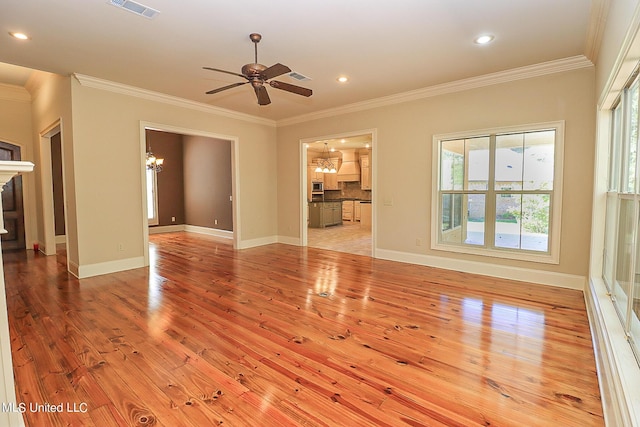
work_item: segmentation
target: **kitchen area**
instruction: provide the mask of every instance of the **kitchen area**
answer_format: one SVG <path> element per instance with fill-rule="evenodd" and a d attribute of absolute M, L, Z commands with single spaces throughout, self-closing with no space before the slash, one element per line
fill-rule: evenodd
<path fill-rule="evenodd" d="M 308 219 L 307 246 L 361 255 L 372 256 L 372 178 L 371 157 L 372 153 L 371 134 L 362 135 L 319 141 L 307 145 L 307 195 Z"/>

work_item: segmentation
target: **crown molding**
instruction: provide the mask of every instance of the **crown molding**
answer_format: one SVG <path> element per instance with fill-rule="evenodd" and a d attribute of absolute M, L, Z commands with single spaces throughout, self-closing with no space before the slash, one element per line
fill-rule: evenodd
<path fill-rule="evenodd" d="M 612 66 L 606 81 L 598 99 L 597 105 L 601 109 L 607 109 L 611 108 L 616 99 L 637 66 L 640 53 L 640 37 L 638 37 L 640 30 L 640 4 L 637 4 L 624 37 L 620 45 L 617 56 Z"/>
<path fill-rule="evenodd" d="M 23 102 L 30 103 L 32 99 L 30 94 L 24 87 L 0 83 L 0 100 L 13 101 Z"/>
<path fill-rule="evenodd" d="M 153 101 L 213 114 L 257 124 L 275 127 L 277 123 L 273 120 L 267 119 L 222 108 L 165 94 L 118 83 L 85 75 L 74 73 L 73 75 L 78 82 L 83 86 L 112 92 L 122 94 Z"/>
<path fill-rule="evenodd" d="M 611 0 L 593 0 L 591 5 L 590 20 L 585 43 L 585 56 L 594 63 L 596 62 L 601 44 L 607 18 L 611 2 Z"/>
<path fill-rule="evenodd" d="M 580 69 L 584 68 L 593 67 L 593 63 L 583 55 L 571 57 L 537 64 L 455 81 L 406 92 L 320 111 L 276 121 L 278 127 L 291 125 L 319 119 L 381 107 L 403 103 L 426 98 L 509 82 Z"/>

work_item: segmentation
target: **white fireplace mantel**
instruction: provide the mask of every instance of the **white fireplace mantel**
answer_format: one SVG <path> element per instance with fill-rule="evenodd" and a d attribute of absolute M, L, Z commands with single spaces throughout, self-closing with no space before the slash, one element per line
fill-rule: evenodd
<path fill-rule="evenodd" d="M 2 255 L 0 251 L 0 373 L 3 377 L 0 383 L 0 401 L 4 404 L 17 404 L 16 400 L 9 331 L 7 306 Z M 3 187 L 13 176 L 32 171 L 34 166 L 32 162 L 16 161 L 0 161 L 0 193 Z M 20 413 L 16 411 L 4 411 L 0 413 L 0 425 L 5 426 L 24 426 L 24 422 Z M 0 233 L 5 233 L 2 217 L 2 201 L 0 197 L 0 224 L 2 227 Z"/>

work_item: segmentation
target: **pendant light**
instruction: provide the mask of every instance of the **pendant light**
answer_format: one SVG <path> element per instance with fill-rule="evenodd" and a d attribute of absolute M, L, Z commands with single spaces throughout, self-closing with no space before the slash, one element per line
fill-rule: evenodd
<path fill-rule="evenodd" d="M 330 159 L 330 154 L 328 148 L 328 144 L 326 141 L 324 144 L 324 148 L 323 152 L 321 156 L 317 161 L 317 166 L 314 172 L 331 173 L 336 173 L 337 171 L 335 166 Z"/>
<path fill-rule="evenodd" d="M 157 172 L 161 172 L 163 169 L 163 165 L 164 159 L 156 157 L 151 150 L 151 145 L 152 144 L 148 143 L 148 149 L 146 153 L 146 168 L 149 170 L 154 170 Z"/>

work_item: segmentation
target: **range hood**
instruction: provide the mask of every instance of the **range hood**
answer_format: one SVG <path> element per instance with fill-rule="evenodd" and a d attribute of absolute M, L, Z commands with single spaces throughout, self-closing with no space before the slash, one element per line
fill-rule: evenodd
<path fill-rule="evenodd" d="M 344 150 L 340 150 L 343 156 L 342 159 L 342 164 L 337 174 L 337 178 L 338 182 L 349 182 L 360 181 L 360 167 L 355 149 L 348 149 Z"/>

